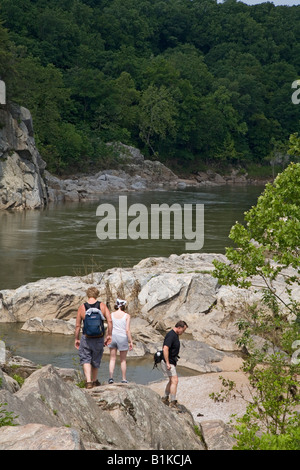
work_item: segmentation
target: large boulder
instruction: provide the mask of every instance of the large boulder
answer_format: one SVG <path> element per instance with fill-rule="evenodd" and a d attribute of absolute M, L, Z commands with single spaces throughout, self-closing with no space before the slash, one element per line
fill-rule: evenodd
<path fill-rule="evenodd" d="M 7 390 L 12 393 L 16 392 L 20 388 L 17 382 L 9 375 L 3 370 L 0 367 L 0 386 L 3 389 Z"/>
<path fill-rule="evenodd" d="M 21 329 L 25 331 L 31 332 L 35 332 L 37 331 L 47 333 L 59 334 L 70 335 L 74 335 L 76 321 L 73 319 L 66 321 L 58 319 L 48 320 L 44 320 L 38 317 L 34 317 L 36 318 L 31 318 L 27 320 L 24 324 Z"/>
<path fill-rule="evenodd" d="M 88 283 L 82 278 L 70 277 L 65 277 L 59 278 L 49 278 L 40 280 L 20 287 L 14 290 L 7 289 L 0 292 L 0 322 L 24 322 L 29 319 L 37 317 L 44 320 L 61 319 L 68 319 L 76 317 L 77 309 L 85 296 L 85 292 L 88 287 Z"/>
<path fill-rule="evenodd" d="M 160 396 L 147 387 L 142 385 L 132 384 L 124 386 L 121 384 L 115 384 L 110 386 L 99 387 L 91 392 L 98 405 L 101 410 L 110 412 L 110 414 L 125 432 L 127 437 L 131 442 L 130 447 L 138 444 L 139 448 L 164 449 L 199 450 L 203 450 L 204 446 L 195 432 L 194 428 L 195 424 L 191 414 L 184 406 L 179 414 L 163 404 Z"/>
<path fill-rule="evenodd" d="M 50 446 L 55 433 L 59 434 L 62 430 L 62 426 L 66 427 L 66 438 L 72 446 L 72 436 L 70 436 L 70 428 L 78 433 L 77 446 L 81 440 L 85 448 L 93 449 L 187 449 L 200 450 L 205 448 L 194 430 L 194 423 L 193 418 L 189 411 L 185 409 L 180 413 L 165 406 L 157 393 L 144 386 L 133 384 L 126 385 L 102 386 L 89 390 L 81 389 L 71 382 L 65 380 L 52 366 L 48 365 L 32 373 L 26 380 L 22 388 L 14 394 L 4 389 L 0 390 L 0 402 L 6 403 L 6 410 L 15 416 L 15 423 L 24 426 L 31 424 L 42 425 L 48 428 L 58 428 L 54 431 L 44 428 L 40 428 L 45 434 L 44 442 L 48 441 Z M 28 431 L 31 446 L 35 446 L 30 437 L 37 429 L 30 427 Z M 16 446 L 22 432 L 15 434 Z"/>
<path fill-rule="evenodd" d="M 204 440 L 206 445 L 209 450 L 231 450 L 236 442 L 232 436 L 235 429 L 221 420 L 208 420 L 200 422 L 200 426 Z"/>

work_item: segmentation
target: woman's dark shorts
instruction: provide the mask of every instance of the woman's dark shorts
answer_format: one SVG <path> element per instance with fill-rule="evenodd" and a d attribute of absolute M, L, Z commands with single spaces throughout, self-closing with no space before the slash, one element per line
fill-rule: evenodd
<path fill-rule="evenodd" d="M 88 338 L 83 334 L 80 341 L 79 351 L 80 365 L 87 363 L 91 364 L 95 368 L 99 368 L 100 366 L 103 353 L 104 345 L 104 337 L 98 338 Z"/>

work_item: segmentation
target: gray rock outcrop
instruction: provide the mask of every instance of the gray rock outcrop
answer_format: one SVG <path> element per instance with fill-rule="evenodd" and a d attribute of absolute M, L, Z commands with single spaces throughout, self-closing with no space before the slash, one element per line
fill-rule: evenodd
<path fill-rule="evenodd" d="M 21 389 L 13 393 L 6 389 L 0 389 L 0 403 L 6 403 L 6 410 L 14 415 L 18 430 L 5 427 L 0 429 L 0 449 L 29 447 L 33 449 L 42 448 L 55 448 L 55 436 L 62 440 L 63 444 L 56 442 L 56 448 L 76 448 L 113 450 L 118 449 L 161 449 L 204 450 L 204 445 L 195 432 L 193 418 L 189 411 L 184 408 L 180 414 L 163 404 L 159 395 L 147 387 L 135 384 L 104 385 L 90 390 L 81 389 L 73 383 L 65 381 L 55 368 L 49 365 L 32 373 L 25 381 Z"/>
<path fill-rule="evenodd" d="M 230 450 L 236 442 L 234 438 L 232 437 L 234 429 L 230 425 L 226 424 L 221 420 L 209 420 L 203 421 L 200 424 L 201 431 L 206 445 L 209 450 Z"/>
<path fill-rule="evenodd" d="M 9 209 L 36 209 L 43 208 L 49 202 L 89 200 L 98 199 L 101 194 L 124 191 L 131 191 L 150 190 L 156 188 L 176 188 L 179 180 L 175 174 L 159 161 L 146 160 L 138 149 L 121 144 L 114 144 L 115 149 L 119 156 L 120 162 L 116 170 L 104 170 L 88 176 L 82 174 L 79 178 L 72 177 L 64 179 L 56 177 L 45 170 L 46 165 L 38 151 L 35 144 L 32 119 L 29 109 L 11 103 L 7 105 L 0 105 L 0 210 Z"/>
<path fill-rule="evenodd" d="M 30 332 L 35 332 L 37 331 L 45 333 L 49 333 L 69 335 L 74 335 L 75 323 L 75 319 L 71 319 L 68 321 L 58 319 L 48 320 L 44 320 L 38 317 L 34 317 L 36 318 L 31 318 L 26 321 L 22 327 L 22 330 Z"/>
<path fill-rule="evenodd" d="M 47 203 L 48 197 L 46 185 L 43 178 L 43 174 L 45 167 L 45 163 L 42 159 L 35 145 L 32 118 L 30 113 L 26 108 L 13 104 L 5 106 L 0 106 L 0 209 L 32 209 L 43 208 Z"/>
<path fill-rule="evenodd" d="M 52 175 L 46 171 L 45 176 L 49 192 L 50 201 L 56 202 L 61 201 L 79 201 L 98 200 L 101 194 L 105 194 L 115 192 L 131 192 L 158 189 L 174 189 L 179 188 L 180 179 L 168 168 L 159 161 L 145 160 L 139 149 L 118 143 L 114 145 L 115 150 L 118 154 L 119 163 L 117 169 L 111 169 L 103 170 L 91 175 L 82 175 L 78 177 L 63 179 Z"/>

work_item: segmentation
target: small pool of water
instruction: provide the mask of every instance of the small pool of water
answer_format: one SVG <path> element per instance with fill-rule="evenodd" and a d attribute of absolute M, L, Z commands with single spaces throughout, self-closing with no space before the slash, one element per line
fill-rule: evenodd
<path fill-rule="evenodd" d="M 57 334 L 51 334 L 36 332 L 31 333 L 21 330 L 22 323 L 0 323 L 0 340 L 4 341 L 7 349 L 11 350 L 12 354 L 17 356 L 21 356 L 43 366 L 49 364 L 57 367 L 81 370 L 79 362 L 78 352 L 74 345 L 74 337 Z M 142 384 L 146 384 L 164 379 L 163 372 L 158 368 L 153 369 L 153 358 L 151 354 L 143 357 L 127 359 L 127 381 Z M 108 381 L 109 375 L 108 369 L 109 363 L 109 353 L 103 355 L 102 363 L 99 370 L 98 378 L 100 382 Z M 186 376 L 199 375 L 199 372 L 178 366 L 178 372 L 179 376 Z M 115 381 L 121 381 L 120 363 L 118 357 L 116 365 L 114 377 Z M 104 349 L 108 352 L 108 347 Z"/>

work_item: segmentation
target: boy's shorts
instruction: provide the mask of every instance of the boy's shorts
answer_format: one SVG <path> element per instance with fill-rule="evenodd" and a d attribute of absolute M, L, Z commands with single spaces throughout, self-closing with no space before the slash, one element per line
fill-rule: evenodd
<path fill-rule="evenodd" d="M 164 360 L 161 360 L 161 368 L 165 376 L 170 377 L 177 376 L 176 366 L 172 364 L 170 364 L 172 369 L 168 370 L 166 364 Z"/>

